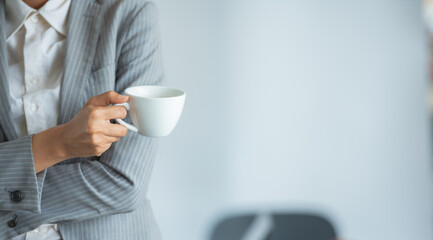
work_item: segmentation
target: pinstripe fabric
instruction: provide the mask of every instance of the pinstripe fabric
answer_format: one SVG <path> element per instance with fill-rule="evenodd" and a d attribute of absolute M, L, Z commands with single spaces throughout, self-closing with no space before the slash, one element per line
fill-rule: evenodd
<path fill-rule="evenodd" d="M 0 125 L 3 126 L 2 130 L 5 136 L 10 139 L 14 139 L 17 138 L 17 132 L 13 129 L 12 125 L 12 121 L 10 113 L 10 106 L 9 91 L 5 91 L 9 89 L 9 85 L 7 81 L 0 81 L 0 112 L 1 110 L 0 117 Z M 6 42 L 6 27 L 5 22 L 6 22 L 4 9 L 5 7 L 4 0 L 2 0 L 0 4 L 0 49 L 0 57 L 1 55 L 0 64 L 0 79 L 7 79 L 7 69 L 8 63 L 6 60 L 7 53 Z"/>
<path fill-rule="evenodd" d="M 8 113 L 10 109 L 6 70 L 7 64 L 5 39 L 4 0 L 0 0 L 0 152 L 0 239 L 7 239 L 33 229 L 44 223 L 57 223 L 64 239 L 160 239 L 159 230 L 154 220 L 151 207 L 146 195 L 157 150 L 158 140 L 146 137 L 130 132 L 100 157 L 77 158 L 69 159 L 35 175 L 31 147 L 31 136 L 17 137 Z M 64 72 L 60 96 L 60 105 L 59 124 L 69 121 L 77 113 L 90 97 L 111 90 L 122 93 L 128 86 L 145 85 L 160 85 L 163 79 L 157 23 L 156 8 L 153 3 L 143 0 L 73 0 L 70 8 L 67 44 Z M 6 189 L 23 191 L 25 198 L 19 203 L 13 203 Z M 8 228 L 7 223 L 14 215 L 18 215 L 16 228 Z"/>

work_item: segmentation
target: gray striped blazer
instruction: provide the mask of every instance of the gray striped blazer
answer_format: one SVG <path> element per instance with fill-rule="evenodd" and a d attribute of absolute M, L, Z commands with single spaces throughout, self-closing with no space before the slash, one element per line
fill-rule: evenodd
<path fill-rule="evenodd" d="M 159 239 L 160 235 L 152 213 L 150 204 L 146 197 L 152 168 L 157 152 L 157 140 L 139 135 L 131 131 L 101 156 L 95 157 L 68 159 L 36 175 L 32 156 L 31 135 L 18 138 L 9 113 L 11 109 L 7 76 L 7 55 L 5 31 L 5 0 L 0 0 L 0 239 L 8 239 L 36 228 L 45 223 L 57 223 L 64 239 Z M 161 62 L 159 37 L 155 4 L 144 0 L 72 0 L 69 15 L 65 62 L 60 97 L 59 125 L 72 119 L 90 97 L 112 90 L 122 93 L 127 87 L 138 85 L 160 85 L 163 77 Z M 18 202 L 13 201 L 10 191 L 20 191 L 24 198 Z M 8 226 L 8 222 L 15 217 L 15 227 Z"/>

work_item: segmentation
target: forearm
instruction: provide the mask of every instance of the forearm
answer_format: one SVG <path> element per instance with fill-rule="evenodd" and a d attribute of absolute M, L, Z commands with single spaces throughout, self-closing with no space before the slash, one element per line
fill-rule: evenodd
<path fill-rule="evenodd" d="M 50 167 L 45 180 L 42 194 L 41 213 L 37 214 L 28 212 L 22 212 L 18 214 L 22 225 L 64 221 L 80 221 L 106 215 L 129 212 L 134 210 L 141 197 L 145 196 L 148 186 L 152 169 L 156 156 L 158 140 L 141 136 L 135 133 L 130 133 L 97 160 L 90 158 L 78 158 L 71 162 Z M 0 215 L 0 220 L 7 220 L 13 213 L 5 214 L 3 219 Z M 135 149 L 130 152 L 126 149 Z"/>
<path fill-rule="evenodd" d="M 64 124 L 46 130 L 40 133 L 33 135 L 32 140 L 33 159 L 36 173 L 38 173 L 49 167 L 54 165 L 68 158 L 67 152 L 65 151 L 65 147 L 62 140 L 62 135 L 63 129 L 65 126 Z"/>
<path fill-rule="evenodd" d="M 11 141 L 0 143 L 0 210 L 26 210 L 40 213 L 41 209 L 41 190 L 44 185 L 44 181 L 46 172 L 40 172 L 66 159 L 78 157 L 95 156 L 99 156 L 109 148 L 112 142 L 118 141 L 120 137 L 126 136 L 127 131 L 126 127 L 114 124 L 110 124 L 109 119 L 122 118 L 126 115 L 126 111 L 123 107 L 117 106 L 106 107 L 101 105 L 108 105 L 112 103 L 120 103 L 128 100 L 127 98 L 123 98 L 118 94 L 114 92 L 109 92 L 93 97 L 86 105 L 72 120 L 65 124 L 48 129 L 38 134 L 25 136 Z"/>

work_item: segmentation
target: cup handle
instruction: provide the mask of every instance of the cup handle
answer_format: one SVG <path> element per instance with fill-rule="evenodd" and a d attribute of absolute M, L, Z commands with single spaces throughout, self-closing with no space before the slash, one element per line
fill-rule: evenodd
<path fill-rule="evenodd" d="M 116 122 L 126 127 L 130 130 L 136 132 L 138 132 L 138 128 L 131 124 L 127 123 L 121 119 L 118 118 L 114 120 L 116 121 Z M 128 112 L 130 108 L 129 105 L 129 103 L 127 102 L 119 104 L 115 104 L 112 106 L 124 106 Z"/>

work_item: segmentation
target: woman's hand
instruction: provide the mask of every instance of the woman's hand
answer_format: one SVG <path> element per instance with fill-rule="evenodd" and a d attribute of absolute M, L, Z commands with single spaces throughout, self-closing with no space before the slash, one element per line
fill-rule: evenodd
<path fill-rule="evenodd" d="M 121 118 L 125 118 L 127 114 L 126 109 L 122 106 L 109 106 L 107 105 L 128 102 L 129 96 L 123 96 L 113 91 L 109 91 L 100 95 L 92 97 L 71 121 L 65 124 L 54 127 L 33 136 L 32 141 L 33 154 L 35 165 L 35 171 L 39 172 L 57 163 L 69 158 L 92 156 L 99 156 L 107 150 L 108 150 L 112 143 L 117 141 L 127 134 L 128 130 L 125 126 L 117 124 L 111 124 L 109 119 Z"/>
<path fill-rule="evenodd" d="M 126 102 L 129 97 L 120 95 L 116 92 L 110 91 L 98 96 L 92 97 L 74 118 L 69 122 L 65 124 L 63 133 L 62 140 L 67 158 L 91 156 L 99 156 L 106 151 L 110 147 L 112 143 L 118 141 L 119 139 L 127 134 L 128 130 L 125 126 L 118 124 L 111 124 L 109 119 L 125 118 L 127 114 L 125 107 L 121 106 L 107 106 L 107 105 Z"/>

